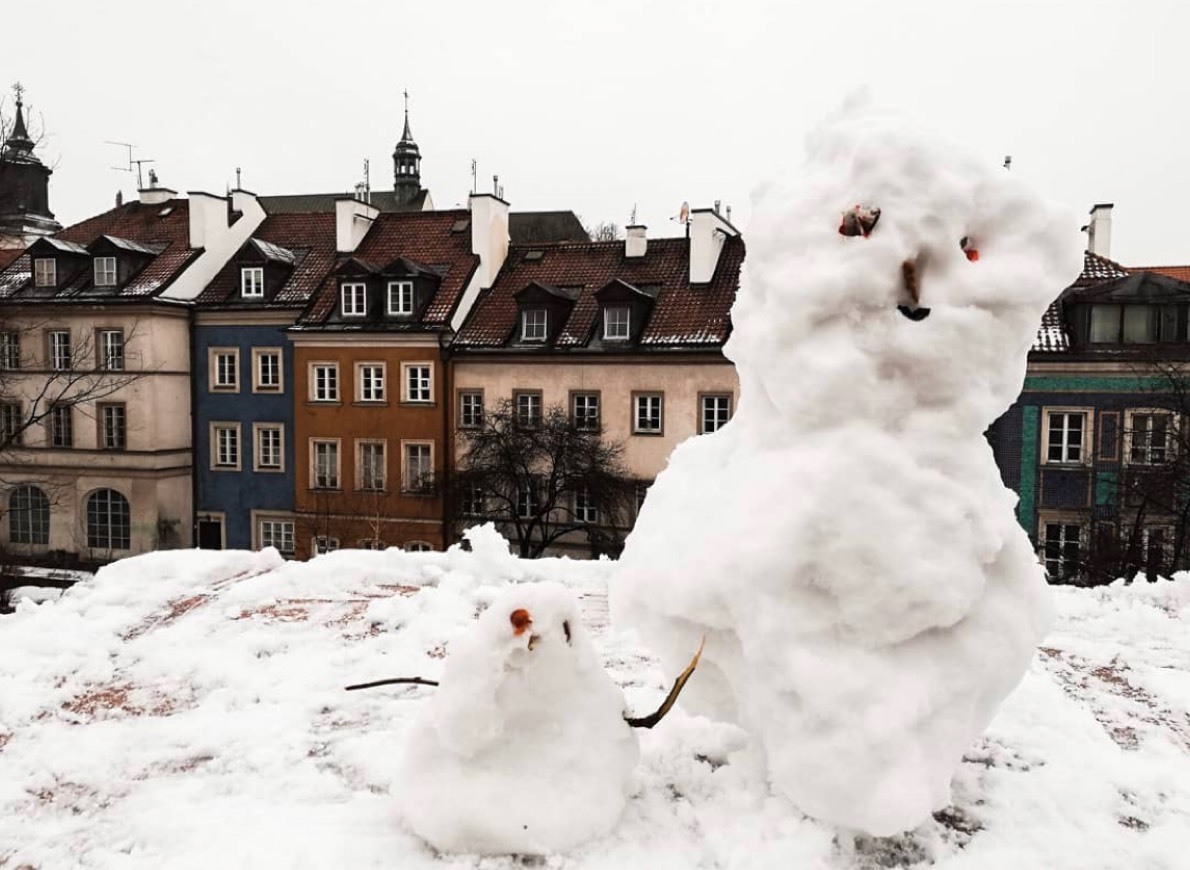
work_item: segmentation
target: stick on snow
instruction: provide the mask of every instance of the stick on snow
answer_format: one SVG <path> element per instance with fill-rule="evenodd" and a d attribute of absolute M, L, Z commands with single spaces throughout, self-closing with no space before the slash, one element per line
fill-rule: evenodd
<path fill-rule="evenodd" d="M 363 689 L 393 684 L 414 684 L 432 686 L 438 686 L 439 682 L 418 677 L 399 677 L 352 685 L 344 688 L 348 691 Z"/>

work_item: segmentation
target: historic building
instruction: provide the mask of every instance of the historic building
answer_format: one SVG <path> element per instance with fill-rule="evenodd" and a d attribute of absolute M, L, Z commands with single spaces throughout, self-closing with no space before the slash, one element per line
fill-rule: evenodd
<path fill-rule="evenodd" d="M 1046 313 L 1030 356 L 1022 396 L 988 432 L 1004 481 L 1019 494 L 1018 518 L 1035 542 L 1052 579 L 1091 579 L 1096 573 L 1155 563 L 1166 571 L 1171 561 L 1186 562 L 1185 487 L 1172 478 L 1184 472 L 1174 467 L 1186 435 L 1178 419 L 1186 405 L 1181 370 L 1190 357 L 1190 284 L 1176 277 L 1190 277 L 1187 268 L 1127 268 L 1107 258 L 1111 205 L 1100 205 L 1092 211 L 1091 243 L 1080 278 L 1060 295 Z"/>
<path fill-rule="evenodd" d="M 478 426 L 484 409 L 508 399 L 529 424 L 552 406 L 561 406 L 577 425 L 605 430 L 606 437 L 624 443 L 627 468 L 646 487 L 664 466 L 672 449 L 685 438 L 719 429 L 733 415 L 739 390 L 734 367 L 721 353 L 731 329 L 730 312 L 738 287 L 745 246 L 737 230 L 714 210 L 694 210 L 686 237 L 647 239 L 645 226 L 628 227 L 625 241 L 514 245 L 491 289 L 479 298 L 451 345 L 452 388 L 450 392 L 451 429 Z M 552 549 L 577 555 L 591 555 L 591 535 L 574 534 Z M 579 505 L 575 512 L 586 517 L 593 528 L 624 520 L 605 516 Z"/>
<path fill-rule="evenodd" d="M 25 117 L 22 87 L 18 84 L 13 88 L 15 95 L 15 113 L 5 141 L 0 146 L 0 269 L 10 264 L 26 246 L 38 238 L 50 235 L 62 229 L 49 208 L 48 183 L 52 172 L 35 153 L 35 143 L 30 136 Z"/>

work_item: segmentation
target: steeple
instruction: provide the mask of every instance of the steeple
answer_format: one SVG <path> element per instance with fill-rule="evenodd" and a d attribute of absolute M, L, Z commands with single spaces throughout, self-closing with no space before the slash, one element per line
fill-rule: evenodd
<path fill-rule="evenodd" d="M 12 89 L 16 97 L 16 110 L 11 130 L 0 148 L 0 247 L 24 246 L 38 237 L 53 234 L 61 229 L 48 206 L 48 180 L 53 171 L 45 166 L 34 151 L 35 143 L 30 137 L 24 116 L 23 87 L 18 81 Z"/>
<path fill-rule="evenodd" d="M 411 202 L 421 190 L 420 177 L 420 151 L 411 134 L 408 103 L 408 90 L 404 92 L 405 102 L 405 112 L 403 133 L 393 152 L 394 172 L 394 192 L 398 201 L 403 204 Z"/>

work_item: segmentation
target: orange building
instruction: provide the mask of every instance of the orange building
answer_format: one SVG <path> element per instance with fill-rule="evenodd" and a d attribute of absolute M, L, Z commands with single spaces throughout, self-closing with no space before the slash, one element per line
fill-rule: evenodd
<path fill-rule="evenodd" d="M 501 266 L 508 246 L 508 206 L 494 196 L 473 196 L 470 210 L 383 214 L 364 203 L 346 198 L 337 204 L 337 245 L 340 258 L 305 314 L 289 332 L 294 351 L 296 553 L 299 557 L 338 547 L 441 549 L 445 546 L 442 499 L 438 486 L 446 460 L 449 384 L 444 349 L 456 323 Z"/>

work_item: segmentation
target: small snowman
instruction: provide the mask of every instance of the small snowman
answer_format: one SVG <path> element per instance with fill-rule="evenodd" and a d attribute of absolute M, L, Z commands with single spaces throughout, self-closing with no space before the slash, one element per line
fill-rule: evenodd
<path fill-rule="evenodd" d="M 539 854 L 563 850 L 613 829 L 624 808 L 630 778 L 639 756 L 638 741 L 624 715 L 624 697 L 601 667 L 573 595 L 558 583 L 516 585 L 492 603 L 469 633 L 452 644 L 439 687 L 425 705 L 406 747 L 401 796 L 403 814 L 415 833 L 443 852 Z"/>
<path fill-rule="evenodd" d="M 1082 246 L 1072 216 L 1041 201 L 1008 172 L 962 155 L 893 115 L 855 106 L 844 110 L 808 138 L 808 159 L 794 177 L 762 187 L 753 206 L 746 274 L 732 315 L 735 329 L 726 349 L 741 379 L 738 412 L 723 430 L 681 443 L 652 488 L 612 580 L 612 621 L 638 630 L 645 644 L 671 666 L 705 634 L 700 677 L 683 698 L 691 709 L 742 724 L 755 737 L 774 787 L 810 816 L 877 836 L 913 828 L 949 802 L 951 777 L 965 752 L 1021 678 L 1050 621 L 1051 605 L 1045 579 L 982 433 L 1019 395 L 1031 342 L 1047 305 L 1081 270 Z"/>

